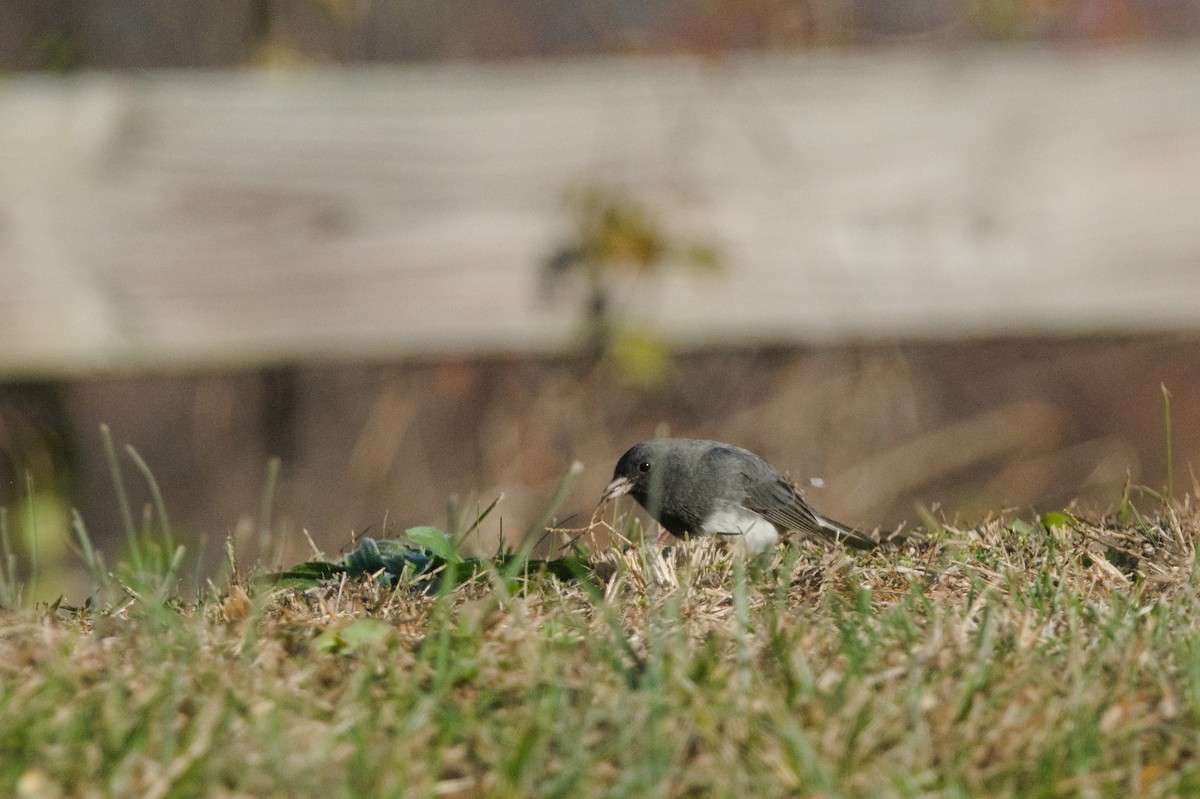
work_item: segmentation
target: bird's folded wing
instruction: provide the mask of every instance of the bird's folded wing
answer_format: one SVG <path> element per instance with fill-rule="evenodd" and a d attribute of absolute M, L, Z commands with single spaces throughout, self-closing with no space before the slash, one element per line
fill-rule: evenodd
<path fill-rule="evenodd" d="M 786 482 L 780 480 L 748 487 L 747 506 L 781 528 L 816 535 L 829 542 L 842 544 L 859 549 L 875 548 L 877 542 L 855 529 L 815 513 L 807 504 L 796 490 Z"/>
<path fill-rule="evenodd" d="M 782 528 L 816 534 L 821 534 L 822 528 L 816 515 L 807 505 L 795 490 L 785 482 L 779 480 L 747 485 L 746 506 Z"/>

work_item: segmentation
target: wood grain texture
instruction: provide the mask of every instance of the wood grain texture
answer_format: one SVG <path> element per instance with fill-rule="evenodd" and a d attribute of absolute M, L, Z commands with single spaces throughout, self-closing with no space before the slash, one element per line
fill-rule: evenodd
<path fill-rule="evenodd" d="M 11 78 L 0 91 L 0 374 L 63 375 L 107 368 L 179 368 L 471 351 L 560 350 L 576 340 L 583 292 L 544 296 L 540 265 L 570 232 L 563 196 L 574 187 L 613 185 L 657 211 L 670 230 L 718 245 L 725 268 L 713 276 L 678 270 L 613 286 L 622 317 L 681 344 L 1170 329 L 1200 324 L 1200 82 L 1200 54 L 1182 48 L 1057 54 L 1027 49 L 954 54 L 750 56 L 728 60 L 652 59 L 403 68 Z"/>

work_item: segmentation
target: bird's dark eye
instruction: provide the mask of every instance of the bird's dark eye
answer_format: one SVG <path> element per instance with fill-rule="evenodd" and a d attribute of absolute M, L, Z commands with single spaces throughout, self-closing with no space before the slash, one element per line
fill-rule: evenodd
<path fill-rule="evenodd" d="M 638 469 L 642 474 L 647 473 L 650 469 L 652 465 L 648 462 L 642 462 L 638 464 Z"/>

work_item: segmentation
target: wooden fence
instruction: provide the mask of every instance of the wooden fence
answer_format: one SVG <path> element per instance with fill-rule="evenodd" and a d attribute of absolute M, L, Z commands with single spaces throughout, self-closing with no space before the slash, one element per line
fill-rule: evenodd
<path fill-rule="evenodd" d="M 542 264 L 572 231 L 563 197 L 582 186 L 612 186 L 655 211 L 665 230 L 716 245 L 724 268 L 710 275 L 678 269 L 614 282 L 615 308 L 628 323 L 681 343 L 1150 330 L 1197 326 L 1200 305 L 1200 51 L 1183 47 L 1059 53 L 1025 50 L 948 53 L 757 55 L 724 60 L 654 59 L 362 69 L 9 77 L 0 89 L 0 374 L 55 376 L 112 368 L 177 368 L 468 351 L 560 350 L 578 333 L 582 286 L 549 297 L 542 289 Z"/>

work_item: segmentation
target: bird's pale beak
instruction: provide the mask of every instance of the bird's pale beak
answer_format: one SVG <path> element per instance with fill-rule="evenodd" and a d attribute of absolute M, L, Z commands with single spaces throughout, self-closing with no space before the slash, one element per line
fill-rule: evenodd
<path fill-rule="evenodd" d="M 609 501 L 628 494 L 633 488 L 633 482 L 627 477 L 619 477 L 611 481 L 605 489 L 602 495 L 602 501 Z"/>

